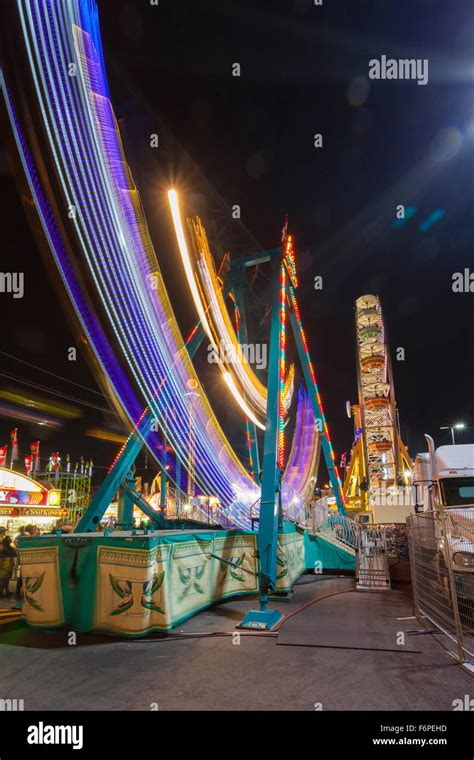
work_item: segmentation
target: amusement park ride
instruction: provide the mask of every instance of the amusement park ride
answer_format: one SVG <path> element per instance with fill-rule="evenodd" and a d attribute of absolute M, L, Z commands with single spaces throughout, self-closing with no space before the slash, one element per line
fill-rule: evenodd
<path fill-rule="evenodd" d="M 340 479 L 297 299 L 298 282 L 293 238 L 285 224 L 280 247 L 231 260 L 225 278 L 217 272 L 204 227 L 198 217 L 188 219 L 186 232 L 176 191 L 168 192 L 171 216 L 186 278 L 199 320 L 187 343 L 182 338 L 150 239 L 138 192 L 127 164 L 108 89 L 96 7 L 93 0 L 20 0 L 10 5 L 11 15 L 2 64 L 2 92 L 24 203 L 44 251 L 51 256 L 99 378 L 132 432 L 76 527 L 72 547 L 88 546 L 116 492 L 120 492 L 118 518 L 126 541 L 133 524 L 133 507 L 137 505 L 166 542 L 175 527 L 136 490 L 132 466 L 142 447 L 147 446 L 161 470 L 162 505 L 166 504 L 168 483 L 182 488 L 181 471 L 187 471 L 187 497 L 192 500 L 194 489 L 218 500 L 217 522 L 234 528 L 243 541 L 253 526 L 252 515 L 258 514 L 257 550 L 260 608 L 249 612 L 241 625 L 262 628 L 274 627 L 281 615 L 267 607 L 269 594 L 277 588 L 279 540 L 287 517 L 297 524 L 305 521 L 305 502 L 313 496 L 321 446 L 338 511 L 344 516 L 347 502 L 365 504 L 365 487 L 379 482 L 398 483 L 408 458 L 399 438 L 380 304 L 371 295 L 357 301 L 360 405 L 356 413 L 357 440 L 344 487 Z M 224 392 L 239 405 L 246 430 L 250 473 L 244 468 L 219 425 L 192 361 L 203 340 L 215 349 Z M 256 266 L 269 268 L 271 289 L 268 372 L 265 383 L 238 349 L 249 341 L 246 311 L 248 298 L 247 271 Z M 138 603 L 131 591 L 137 580 L 116 581 L 109 572 L 113 593 L 125 600 L 111 615 L 119 616 Z M 305 382 L 294 395 L 295 367 L 287 365 L 287 344 L 291 332 Z M 143 581 L 144 609 L 164 612 L 149 600 L 163 581 L 164 572 Z M 199 554 L 229 565 L 235 582 L 244 556 L 225 558 L 212 549 Z M 179 569 L 179 579 L 188 588 L 191 576 L 199 595 L 201 564 Z M 286 424 L 293 407 L 296 413 L 289 457 L 285 455 Z M 120 531 L 101 537 L 101 550 L 117 543 Z M 261 465 L 257 430 L 263 434 Z M 196 532 L 194 544 L 209 540 Z"/>
<path fill-rule="evenodd" d="M 390 353 L 380 300 L 376 295 L 365 295 L 358 298 L 355 304 L 355 336 L 357 360 L 358 404 L 348 407 L 348 414 L 354 417 L 354 442 L 344 482 L 344 492 L 349 508 L 359 510 L 369 510 L 372 496 L 385 496 L 390 492 L 406 486 L 413 467 L 411 459 L 400 435 L 398 413 L 396 405 Z"/>

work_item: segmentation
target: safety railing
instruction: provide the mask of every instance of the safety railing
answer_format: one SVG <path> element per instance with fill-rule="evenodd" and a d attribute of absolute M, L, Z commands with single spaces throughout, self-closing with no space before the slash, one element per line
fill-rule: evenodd
<path fill-rule="evenodd" d="M 472 661 L 474 657 L 474 508 L 450 508 L 416 514 L 409 517 L 407 522 L 409 538 L 410 560 L 416 615 L 429 621 L 446 635 L 445 643 L 460 662 Z"/>
<path fill-rule="evenodd" d="M 166 518 L 172 520 L 191 520 L 212 527 L 220 526 L 225 529 L 235 526 L 224 513 L 219 506 L 212 506 L 208 504 L 202 503 L 196 498 L 190 497 L 182 491 L 173 486 L 168 485 L 167 490 L 167 505 L 164 511 Z"/>
<path fill-rule="evenodd" d="M 307 524 L 308 517 L 311 511 L 307 500 L 286 481 L 282 481 L 281 489 L 282 509 L 284 519 L 296 523 L 303 525 Z M 250 518 L 253 528 L 258 524 L 260 508 L 260 496 L 252 505 L 250 509 Z"/>
<path fill-rule="evenodd" d="M 348 517 L 328 508 L 323 498 L 312 504 L 311 513 L 311 517 L 308 523 L 308 527 L 312 533 L 318 533 L 338 540 L 344 544 L 354 549 L 360 544 L 360 537 L 363 529 L 360 524 Z"/>
<path fill-rule="evenodd" d="M 387 535 L 384 529 L 376 527 L 366 526 L 360 532 L 357 537 L 356 556 L 356 582 L 358 590 L 373 591 L 381 591 L 390 590 L 391 585 L 390 581 L 389 564 L 387 548 Z"/>
<path fill-rule="evenodd" d="M 307 507 L 307 502 L 300 492 L 296 491 L 292 486 L 285 481 L 282 481 L 281 491 L 283 515 L 286 519 L 296 523 L 305 524 L 306 522 L 308 510 Z"/>

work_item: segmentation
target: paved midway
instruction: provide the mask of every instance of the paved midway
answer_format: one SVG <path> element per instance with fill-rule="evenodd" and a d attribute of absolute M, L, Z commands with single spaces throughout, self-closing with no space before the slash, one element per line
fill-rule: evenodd
<path fill-rule="evenodd" d="M 98 634 L 77 634 L 77 646 L 68 646 L 66 631 L 43 632 L 28 630 L 21 621 L 0 625 L 1 697 L 24 699 L 25 710 L 205 710 L 413 710 L 452 710 L 452 701 L 472 691 L 472 677 L 445 654 L 439 635 L 416 635 L 416 644 L 421 653 L 373 651 L 306 646 L 277 646 L 277 634 L 241 632 L 240 643 L 235 643 L 234 628 L 254 602 L 251 597 L 223 602 L 187 621 L 165 638 L 156 636 L 138 640 L 121 640 Z M 385 622 L 393 631 L 394 620 L 413 615 L 409 584 L 402 584 L 390 593 L 394 604 L 386 603 L 384 614 L 380 616 L 380 595 L 350 591 L 348 610 L 360 604 L 367 619 L 373 618 L 377 631 Z M 277 607 L 288 616 L 316 598 L 350 589 L 354 581 L 343 577 L 304 575 L 296 585 L 290 602 L 280 601 Z M 327 603 L 323 600 L 296 613 L 313 625 L 318 604 Z M 337 598 L 334 628 L 351 623 L 342 620 L 344 594 Z M 400 630 L 421 629 L 420 623 L 414 620 L 400 622 Z"/>

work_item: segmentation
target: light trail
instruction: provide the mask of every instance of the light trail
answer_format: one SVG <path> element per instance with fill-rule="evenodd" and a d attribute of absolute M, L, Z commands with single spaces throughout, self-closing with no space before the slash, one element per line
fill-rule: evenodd
<path fill-rule="evenodd" d="M 239 393 L 234 381 L 230 373 L 225 371 L 223 374 L 224 379 L 232 394 L 242 410 L 249 419 L 258 427 L 262 430 L 265 430 L 265 426 L 257 419 L 250 408 L 246 403 Z"/>
<path fill-rule="evenodd" d="M 180 253 L 185 270 L 188 282 L 199 317 L 201 324 L 213 346 L 217 348 L 215 343 L 203 304 L 196 284 L 182 224 L 177 193 L 173 188 L 168 191 L 168 197 Z"/>
<path fill-rule="evenodd" d="M 196 274 L 199 278 L 202 291 L 208 301 L 206 311 L 212 319 L 213 345 L 222 349 L 221 353 L 225 354 L 227 370 L 232 372 L 238 382 L 238 386 L 242 388 L 242 394 L 254 409 L 255 414 L 266 417 L 267 390 L 255 372 L 241 348 L 240 342 L 228 311 L 219 281 L 206 233 L 200 219 L 196 217 L 188 220 L 196 266 Z M 293 394 L 294 366 L 291 364 L 284 387 L 284 414 L 288 412 Z M 191 266 L 191 274 L 192 280 L 188 279 L 191 289 L 194 282 L 195 275 Z"/>
<path fill-rule="evenodd" d="M 25 46 L 30 98 L 14 99 L 6 82 L 1 82 L 10 122 L 42 228 L 80 324 L 112 392 L 138 433 L 145 413 L 151 413 L 179 459 L 186 467 L 191 419 L 186 396 L 190 381 L 196 384 L 198 395 L 193 406 L 195 482 L 202 493 L 218 497 L 224 517 L 229 517 L 236 526 L 250 527 L 249 510 L 258 499 L 259 490 L 240 462 L 222 430 L 201 387 L 180 332 L 161 275 L 139 199 L 123 149 L 108 90 L 101 47 L 97 10 L 93 0 L 16 0 Z M 40 128 L 47 145 L 47 167 L 32 135 Z M 212 339 L 212 330 L 201 300 L 202 313 L 198 312 L 205 332 Z M 154 432 L 146 442 L 155 458 L 159 436 Z M 231 377 L 246 415 L 254 414 Z M 105 317 L 103 328 L 91 303 L 92 295 Z M 30 117 L 33 98 L 35 121 Z M 72 63 L 76 66 L 73 75 L 69 74 Z M 88 285 L 82 283 L 86 272 Z M 232 383 L 225 381 L 232 393 Z"/>

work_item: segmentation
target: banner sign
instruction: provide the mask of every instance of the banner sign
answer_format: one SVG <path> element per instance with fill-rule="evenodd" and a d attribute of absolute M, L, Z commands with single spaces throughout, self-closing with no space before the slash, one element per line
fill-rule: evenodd
<path fill-rule="evenodd" d="M 0 505 L 27 505 L 42 506 L 47 504 L 47 491 L 27 491 L 4 488 L 0 488 Z"/>

